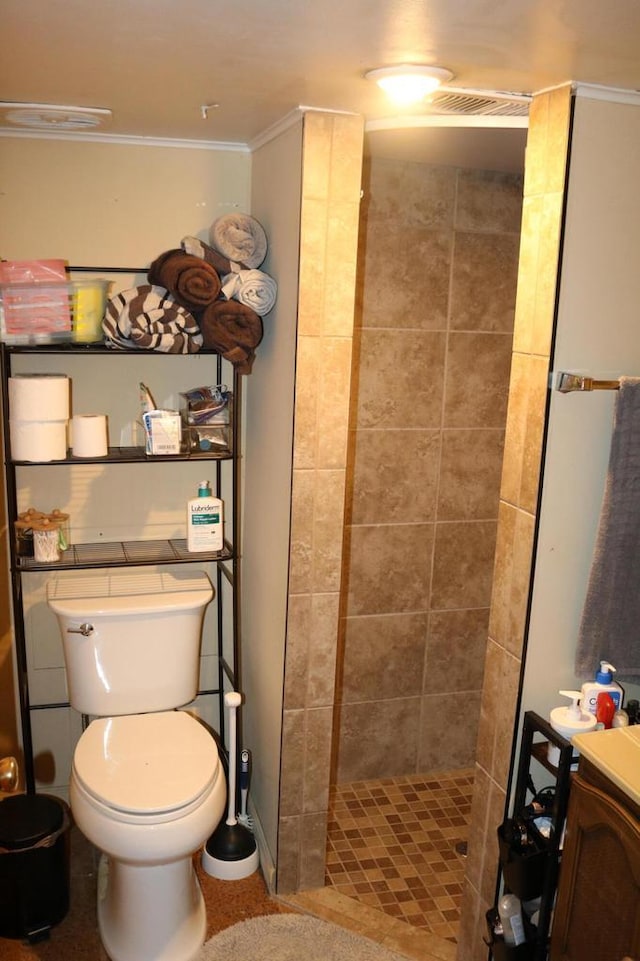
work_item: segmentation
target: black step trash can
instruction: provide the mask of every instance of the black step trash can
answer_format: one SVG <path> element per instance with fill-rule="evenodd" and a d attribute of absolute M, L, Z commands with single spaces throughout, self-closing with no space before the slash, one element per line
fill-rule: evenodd
<path fill-rule="evenodd" d="M 50 929 L 66 916 L 69 905 L 69 837 L 70 819 L 68 806 L 59 798 L 47 795 L 13 795 L 0 802 L 0 936 L 7 938 L 19 938 L 34 942 L 48 938 Z"/>

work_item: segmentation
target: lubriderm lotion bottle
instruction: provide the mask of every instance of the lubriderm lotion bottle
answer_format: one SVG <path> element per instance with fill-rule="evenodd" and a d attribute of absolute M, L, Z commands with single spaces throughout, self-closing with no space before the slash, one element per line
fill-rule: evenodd
<path fill-rule="evenodd" d="M 198 496 L 188 501 L 187 506 L 187 548 L 189 552 L 204 552 L 221 551 L 223 547 L 223 503 L 218 497 L 213 497 L 209 481 L 199 481 Z"/>

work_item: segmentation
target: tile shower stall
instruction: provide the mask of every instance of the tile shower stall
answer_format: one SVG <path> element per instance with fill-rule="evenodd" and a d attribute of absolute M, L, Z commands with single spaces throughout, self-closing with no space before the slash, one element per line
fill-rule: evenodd
<path fill-rule="evenodd" d="M 453 168 L 377 158 L 364 165 L 345 528 L 346 540 L 334 739 L 333 798 L 354 782 L 366 782 L 375 793 L 375 779 L 415 777 L 418 784 L 437 774 L 465 773 L 474 763 L 489 616 L 512 345 L 523 184 L 521 175 Z M 425 923 L 420 913 L 409 907 L 405 920 Z"/>

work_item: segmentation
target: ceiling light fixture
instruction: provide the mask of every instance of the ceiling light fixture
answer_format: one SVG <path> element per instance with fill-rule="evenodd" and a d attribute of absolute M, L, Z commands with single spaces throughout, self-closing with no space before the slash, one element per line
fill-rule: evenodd
<path fill-rule="evenodd" d="M 84 107 L 49 104 L 14 102 L 0 102 L 0 121 L 20 127 L 43 130 L 79 131 L 93 128 L 107 124 L 112 119 L 112 112 L 106 108 Z"/>
<path fill-rule="evenodd" d="M 395 102 L 407 105 L 421 101 L 430 93 L 434 92 L 439 86 L 453 78 L 453 73 L 445 68 L 422 65 L 403 64 L 395 66 L 374 69 L 367 72 L 365 78 L 375 81 Z"/>

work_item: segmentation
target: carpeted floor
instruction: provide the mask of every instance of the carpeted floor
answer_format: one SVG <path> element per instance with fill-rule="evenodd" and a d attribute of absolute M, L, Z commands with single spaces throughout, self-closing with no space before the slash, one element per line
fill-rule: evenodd
<path fill-rule="evenodd" d="M 296 914 L 260 917 L 234 925 L 216 936 L 204 946 L 197 961 L 265 961 L 340 961 L 407 961 L 403 957 L 368 939 L 320 919 Z"/>
<path fill-rule="evenodd" d="M 96 916 L 96 876 L 97 858 L 94 850 L 75 827 L 71 829 L 71 841 L 70 909 L 65 919 L 51 930 L 49 939 L 32 945 L 17 939 L 0 938 L 0 959 L 6 961 L 109 961 L 98 936 Z M 253 917 L 286 912 L 290 910 L 270 897 L 260 870 L 244 880 L 230 882 L 218 881 L 201 870 L 197 856 L 196 864 L 207 908 L 207 940 L 228 927 Z"/>

